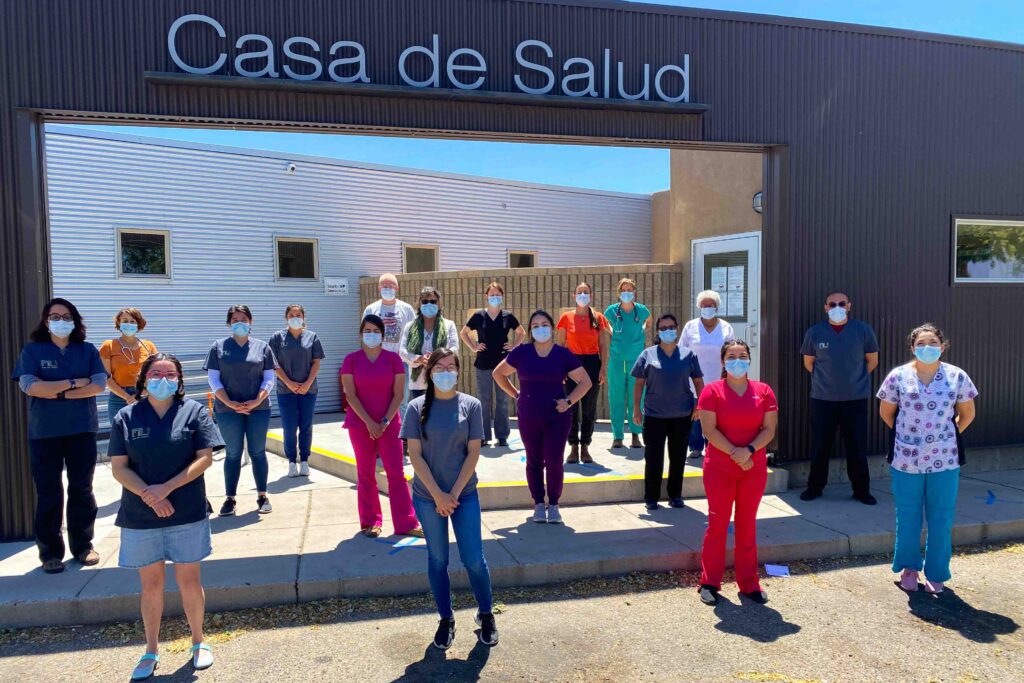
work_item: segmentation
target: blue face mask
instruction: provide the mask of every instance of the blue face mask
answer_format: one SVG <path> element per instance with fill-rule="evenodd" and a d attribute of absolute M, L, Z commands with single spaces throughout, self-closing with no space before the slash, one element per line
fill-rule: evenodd
<path fill-rule="evenodd" d="M 61 339 L 69 337 L 76 327 L 73 321 L 56 320 L 58 321 L 48 321 L 48 329 L 53 335 Z"/>
<path fill-rule="evenodd" d="M 157 400 L 165 400 L 174 395 L 178 388 L 177 384 L 172 382 L 165 377 L 161 378 L 151 378 L 147 380 L 146 387 L 147 393 Z"/>
<path fill-rule="evenodd" d="M 369 348 L 377 348 L 382 342 L 382 335 L 377 332 L 363 332 L 362 337 L 363 343 Z"/>
<path fill-rule="evenodd" d="M 585 306 L 589 305 L 591 298 L 589 294 L 584 293 L 580 293 L 575 296 L 575 300 L 578 306 Z"/>
<path fill-rule="evenodd" d="M 391 301 L 395 299 L 397 293 L 395 289 L 389 287 L 385 287 L 380 289 L 381 298 L 385 301 Z"/>
<path fill-rule="evenodd" d="M 925 364 L 933 364 L 941 358 L 942 351 L 941 347 L 935 346 L 916 346 L 914 349 L 914 355 L 919 361 Z"/>
<path fill-rule="evenodd" d="M 435 386 L 438 389 L 443 392 L 448 392 L 454 389 L 457 383 L 458 375 L 455 371 L 440 371 L 432 375 L 432 380 Z"/>
<path fill-rule="evenodd" d="M 743 378 L 748 373 L 750 366 L 750 361 L 745 359 L 733 359 L 725 362 L 725 369 L 728 374 L 737 379 Z"/>
<path fill-rule="evenodd" d="M 250 324 L 243 322 L 236 322 L 231 324 L 231 329 L 233 336 L 241 338 L 247 337 L 251 329 Z"/>
<path fill-rule="evenodd" d="M 847 311 L 842 307 L 837 306 L 828 310 L 828 316 L 832 323 L 839 324 L 845 322 L 848 316 Z"/>
<path fill-rule="evenodd" d="M 542 343 L 551 340 L 552 328 L 548 325 L 542 325 L 532 328 L 531 333 L 534 340 Z"/>
<path fill-rule="evenodd" d="M 706 320 L 710 320 L 716 318 L 718 311 L 717 307 L 713 306 L 700 307 L 700 315 L 702 319 Z"/>
<path fill-rule="evenodd" d="M 138 325 L 134 323 L 121 323 L 119 328 L 122 334 L 129 337 L 133 337 L 137 334 L 138 330 Z"/>
<path fill-rule="evenodd" d="M 487 299 L 488 305 L 493 308 L 498 308 L 502 305 L 503 301 L 503 296 L 488 296 Z"/>
<path fill-rule="evenodd" d="M 677 330 L 673 328 L 671 329 L 667 329 L 659 330 L 658 335 L 661 342 L 666 344 L 670 344 L 675 342 L 677 338 Z"/>
<path fill-rule="evenodd" d="M 635 297 L 635 293 L 631 291 L 624 291 L 619 294 L 620 301 L 623 303 L 630 303 L 634 301 Z"/>
<path fill-rule="evenodd" d="M 291 317 L 287 319 L 288 327 L 295 330 L 301 329 L 305 326 L 304 317 Z"/>
<path fill-rule="evenodd" d="M 424 317 L 428 318 L 432 318 L 437 316 L 440 307 L 436 304 L 430 303 L 424 303 L 420 305 L 420 312 Z"/>

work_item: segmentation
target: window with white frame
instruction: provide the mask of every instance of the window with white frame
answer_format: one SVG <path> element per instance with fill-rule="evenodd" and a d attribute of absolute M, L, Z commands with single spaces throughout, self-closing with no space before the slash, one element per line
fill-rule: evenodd
<path fill-rule="evenodd" d="M 1024 220 L 1008 220 L 956 218 L 954 224 L 954 281 L 960 283 L 1024 283 Z"/>
<path fill-rule="evenodd" d="M 117 228 L 116 233 L 117 265 L 119 277 L 169 278 L 171 274 L 170 232 L 166 230 L 158 230 L 127 228 Z"/>
<path fill-rule="evenodd" d="M 284 279 L 317 280 L 319 276 L 318 240 L 310 238 L 275 237 L 276 267 L 276 278 Z"/>
<path fill-rule="evenodd" d="M 437 245 L 403 244 L 403 272 L 408 273 L 431 272 L 439 270 L 439 249 Z"/>
<path fill-rule="evenodd" d="M 537 251 L 516 251 L 510 250 L 508 253 L 508 268 L 531 268 L 536 267 L 537 261 Z"/>

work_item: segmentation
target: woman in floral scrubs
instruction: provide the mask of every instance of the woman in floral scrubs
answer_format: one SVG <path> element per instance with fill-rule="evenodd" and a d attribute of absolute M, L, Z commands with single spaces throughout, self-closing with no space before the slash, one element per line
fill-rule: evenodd
<path fill-rule="evenodd" d="M 896 510 L 896 533 L 893 572 L 902 572 L 900 586 L 907 591 L 918 591 L 918 574 L 923 569 L 926 577 L 925 590 L 932 593 L 942 592 L 944 582 L 950 578 L 951 536 L 958 488 L 959 468 L 965 459 L 959 436 L 975 418 L 974 400 L 978 392 L 968 375 L 958 367 L 939 361 L 948 344 L 941 330 L 932 324 L 924 324 L 910 333 L 909 345 L 915 359 L 890 371 L 878 393 L 881 419 L 895 432 L 890 462 Z M 921 556 L 922 509 L 927 520 L 928 533 L 924 561 Z"/>

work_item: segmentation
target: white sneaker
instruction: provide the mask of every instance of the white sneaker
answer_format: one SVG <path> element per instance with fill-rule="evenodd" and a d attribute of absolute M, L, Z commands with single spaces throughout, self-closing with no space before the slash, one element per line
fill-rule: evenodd
<path fill-rule="evenodd" d="M 542 503 L 535 505 L 535 509 L 534 513 L 532 517 L 532 521 L 539 523 L 547 523 L 548 520 L 546 514 L 546 506 Z"/>
<path fill-rule="evenodd" d="M 303 461 L 300 465 L 299 474 L 301 476 L 310 476 L 310 469 L 307 462 Z"/>
<path fill-rule="evenodd" d="M 299 476 L 298 468 L 296 462 L 289 462 L 288 471 L 288 477 L 293 478 Z"/>
<path fill-rule="evenodd" d="M 563 522 L 562 518 L 560 514 L 558 505 L 550 505 L 547 510 L 547 523 L 552 524 L 562 524 Z"/>

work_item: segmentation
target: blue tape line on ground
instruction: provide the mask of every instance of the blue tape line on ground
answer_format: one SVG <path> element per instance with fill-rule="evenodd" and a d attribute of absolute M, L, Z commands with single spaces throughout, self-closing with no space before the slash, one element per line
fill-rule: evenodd
<path fill-rule="evenodd" d="M 394 555 L 406 548 L 426 549 L 426 545 L 416 545 L 416 542 L 422 539 L 414 537 L 407 537 L 396 543 L 383 539 L 373 539 L 377 542 L 391 546 L 393 548 L 388 553 L 389 556 Z"/>

